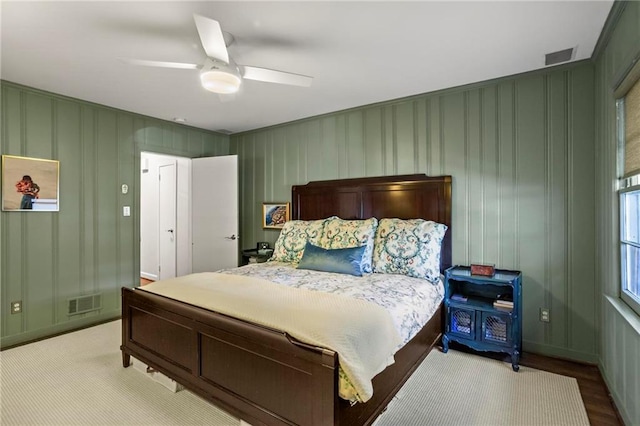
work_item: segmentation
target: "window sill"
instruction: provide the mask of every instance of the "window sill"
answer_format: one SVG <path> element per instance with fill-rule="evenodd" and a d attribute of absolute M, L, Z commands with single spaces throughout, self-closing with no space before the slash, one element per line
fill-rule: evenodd
<path fill-rule="evenodd" d="M 604 296 L 607 300 L 640 336 L 640 316 L 634 311 L 623 301 L 619 298 L 608 296 Z"/>

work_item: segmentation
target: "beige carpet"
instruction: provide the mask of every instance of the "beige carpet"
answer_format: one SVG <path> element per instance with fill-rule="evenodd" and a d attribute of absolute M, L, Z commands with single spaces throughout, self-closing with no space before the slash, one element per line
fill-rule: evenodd
<path fill-rule="evenodd" d="M 238 425 L 239 421 L 187 391 L 173 393 L 132 368 L 122 369 L 120 350 L 120 320 L 35 343 L 0 352 L 0 424 L 9 425 Z M 377 421 L 375 426 L 434 425 L 454 424 L 459 425 L 588 425 L 588 420 L 574 379 L 522 367 L 519 373 L 512 372 L 510 364 L 452 351 L 445 355 L 436 350 L 430 354 Z"/>
<path fill-rule="evenodd" d="M 387 409 L 376 421 L 375 426 L 444 425 L 590 425 L 579 391 L 577 381 L 572 378 L 521 366 L 519 372 L 513 372 L 511 364 L 474 355 L 450 350 L 447 354 L 434 349 L 401 389 Z"/>

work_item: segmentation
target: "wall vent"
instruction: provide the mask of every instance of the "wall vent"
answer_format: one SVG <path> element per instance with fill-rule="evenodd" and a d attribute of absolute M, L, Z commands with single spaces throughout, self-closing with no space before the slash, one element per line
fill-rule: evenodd
<path fill-rule="evenodd" d="M 74 298 L 68 299 L 68 315 L 74 315 L 93 311 L 101 309 L 101 294 L 94 294 L 92 295 L 82 296 Z"/>
<path fill-rule="evenodd" d="M 545 66 L 553 65 L 571 60 L 573 57 L 574 48 L 570 48 L 564 50 L 553 52 L 545 55 Z"/>

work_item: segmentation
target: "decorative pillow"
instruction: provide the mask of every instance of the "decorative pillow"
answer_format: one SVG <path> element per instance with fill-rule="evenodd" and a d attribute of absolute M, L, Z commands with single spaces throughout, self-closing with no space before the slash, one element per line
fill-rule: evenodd
<path fill-rule="evenodd" d="M 380 273 L 402 274 L 408 276 L 427 279 L 431 281 L 437 280 L 440 275 L 440 262 L 441 244 L 447 229 L 446 225 L 420 219 L 414 219 L 406 220 L 385 218 L 380 220 L 375 237 L 375 247 L 373 255 L 373 272 Z"/>
<path fill-rule="evenodd" d="M 322 236 L 325 222 L 327 219 L 311 221 L 292 220 L 285 223 L 275 244 L 273 254 L 270 260 L 292 263 L 297 263 L 301 259 L 307 242 L 318 245 Z"/>
<path fill-rule="evenodd" d="M 299 269 L 307 269 L 319 271 L 347 274 L 358 276 L 362 276 L 361 262 L 366 246 L 349 248 L 335 249 L 324 249 L 307 242 L 302 258 L 297 267 Z"/>
<path fill-rule="evenodd" d="M 325 224 L 324 232 L 321 241 L 320 246 L 326 249 L 349 248 L 362 246 L 366 246 L 362 260 L 362 272 L 372 272 L 372 257 L 375 233 L 378 222 L 376 218 L 372 218 L 364 220 L 345 220 L 338 218 L 333 218 L 328 220 Z"/>

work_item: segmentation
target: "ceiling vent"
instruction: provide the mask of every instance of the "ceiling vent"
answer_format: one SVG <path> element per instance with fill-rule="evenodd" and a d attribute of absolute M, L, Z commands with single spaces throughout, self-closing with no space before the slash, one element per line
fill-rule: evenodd
<path fill-rule="evenodd" d="M 574 48 L 571 48 L 563 50 L 554 52 L 545 55 L 545 65 L 547 66 L 569 61 L 573 58 Z"/>

